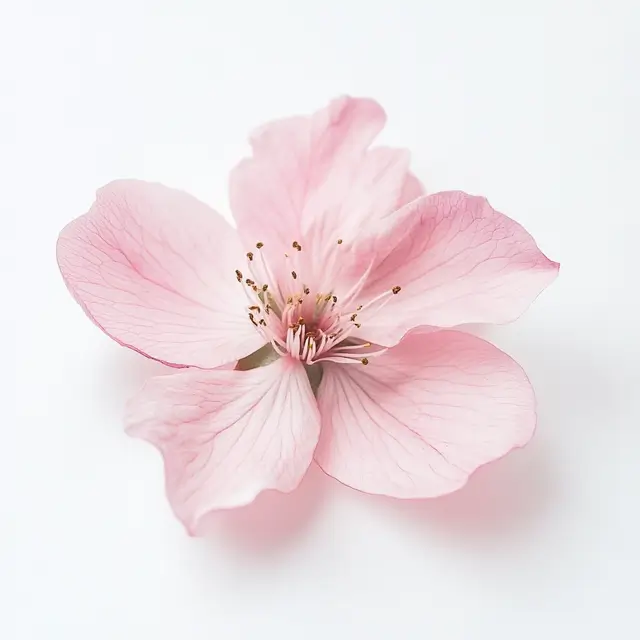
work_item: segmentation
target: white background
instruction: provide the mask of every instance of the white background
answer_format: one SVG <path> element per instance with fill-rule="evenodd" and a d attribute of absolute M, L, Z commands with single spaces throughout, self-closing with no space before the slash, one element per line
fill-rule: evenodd
<path fill-rule="evenodd" d="M 0 456 L 0 637 L 7 640 L 324 639 L 435 639 L 639 638 L 637 603 L 640 562 L 640 373 L 638 236 L 640 10 L 636 2 L 562 0 L 455 2 L 442 0 L 138 1 L 137 0 L 0 2 L 0 207 L 2 222 L 2 315 L 2 404 L 11 408 L 2 421 Z M 313 472 L 294 495 L 265 497 L 251 508 L 220 517 L 218 532 L 209 539 L 189 539 L 165 503 L 160 456 L 148 445 L 125 437 L 120 424 L 123 404 L 145 378 L 162 368 L 102 336 L 67 294 L 54 261 L 57 231 L 90 206 L 95 188 L 119 176 L 152 179 L 186 189 L 226 213 L 226 176 L 244 152 L 247 132 L 270 118 L 312 111 L 342 92 L 377 98 L 389 113 L 383 142 L 412 148 L 416 170 L 431 191 L 454 188 L 487 195 L 494 206 L 520 221 L 562 267 L 559 279 L 517 324 L 490 330 L 489 337 L 526 367 L 539 396 L 539 429 L 531 446 L 480 472 L 459 494 L 429 502 L 402 503 L 356 494 Z"/>

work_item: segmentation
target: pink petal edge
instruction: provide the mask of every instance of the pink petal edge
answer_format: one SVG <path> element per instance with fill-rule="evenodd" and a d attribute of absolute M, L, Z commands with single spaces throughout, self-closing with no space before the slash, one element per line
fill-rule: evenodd
<path fill-rule="evenodd" d="M 328 248 L 333 246 L 338 239 L 348 240 L 367 229 L 376 228 L 376 221 L 425 192 L 416 177 L 408 172 L 409 154 L 406 150 L 385 148 L 367 149 L 384 126 L 386 117 L 382 108 L 373 100 L 345 96 L 332 101 L 327 107 L 307 117 L 296 117 L 272 122 L 260 128 L 251 138 L 253 156 L 242 161 L 232 172 L 230 178 L 230 201 L 240 232 L 250 245 L 258 241 L 277 247 L 278 252 L 289 249 L 294 239 L 314 250 L 314 258 L 321 263 Z"/>
<path fill-rule="evenodd" d="M 402 292 L 391 298 L 381 310 L 361 314 L 362 334 L 367 340 L 389 346 L 395 344 L 408 331 L 417 326 L 451 327 L 471 323 L 506 323 L 519 317 L 533 301 L 557 276 L 559 264 L 548 259 L 521 225 L 493 209 L 485 199 L 460 192 L 442 192 L 418 198 L 390 217 L 388 232 L 373 239 L 368 247 L 362 249 L 362 262 L 373 262 L 374 266 L 361 296 L 363 303 L 399 285 Z"/>
<path fill-rule="evenodd" d="M 188 365 L 212 368 L 240 358 L 259 348 L 264 342 L 248 321 L 245 310 L 246 300 L 233 272 L 245 261 L 236 232 L 211 208 L 186 193 L 157 184 L 131 180 L 112 182 L 98 191 L 96 201 L 88 213 L 71 222 L 60 234 L 57 246 L 58 264 L 69 290 L 95 324 L 118 342 L 154 359 L 176 366 Z"/>
<path fill-rule="evenodd" d="M 534 394 L 525 373 L 510 357 L 486 341 L 466 333 L 447 330 L 425 333 L 418 330 L 410 334 L 399 344 L 364 366 L 326 365 L 318 394 L 322 431 L 314 459 L 326 473 L 346 485 L 364 492 L 402 498 L 436 497 L 460 489 L 478 467 L 501 457 L 514 448 L 524 446 L 533 435 L 536 421 Z"/>
<path fill-rule="evenodd" d="M 198 535 L 198 526 L 203 517 L 214 510 L 238 507 L 252 502 L 262 491 L 273 489 L 287 493 L 297 488 L 311 461 L 320 431 L 320 418 L 315 400 L 302 364 L 291 359 L 283 358 L 267 366 L 247 371 L 220 371 L 191 369 L 149 380 L 138 395 L 129 402 L 126 419 L 128 434 L 147 440 L 158 448 L 164 457 L 167 495 L 174 512 L 192 535 Z"/>

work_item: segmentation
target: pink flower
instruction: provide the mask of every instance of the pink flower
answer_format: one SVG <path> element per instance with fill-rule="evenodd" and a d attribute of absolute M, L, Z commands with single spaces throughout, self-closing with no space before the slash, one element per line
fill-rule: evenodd
<path fill-rule="evenodd" d="M 164 455 L 168 496 L 173 509 L 192 534 L 209 511 L 247 504 L 267 488 L 289 493 L 296 488 L 313 459 L 336 480 L 362 491 L 404 498 L 435 497 L 461 488 L 475 469 L 528 442 L 535 427 L 534 395 L 524 372 L 512 359 L 484 340 L 450 328 L 465 323 L 503 323 L 518 317 L 556 275 L 559 265 L 546 258 L 523 227 L 492 208 L 485 199 L 454 191 L 427 195 L 410 170 L 407 151 L 370 145 L 385 123 L 385 113 L 375 101 L 343 97 L 310 117 L 296 117 L 267 124 L 252 136 L 253 156 L 242 161 L 231 173 L 230 194 L 238 232 L 209 207 L 185 193 L 156 184 L 119 180 L 102 188 L 89 212 L 69 224 L 60 234 L 57 259 L 68 288 L 93 322 L 119 343 L 178 369 L 150 380 L 128 406 L 128 432 L 151 441 Z"/>

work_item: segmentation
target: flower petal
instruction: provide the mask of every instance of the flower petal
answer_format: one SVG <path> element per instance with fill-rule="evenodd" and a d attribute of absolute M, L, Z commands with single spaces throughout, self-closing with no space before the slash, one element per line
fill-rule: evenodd
<path fill-rule="evenodd" d="M 129 434 L 149 440 L 164 456 L 168 498 L 175 513 L 192 534 L 196 534 L 199 520 L 212 510 L 241 506 L 250 503 L 261 492 L 268 489 L 290 492 L 296 488 L 309 465 L 318 439 L 320 420 L 315 400 L 302 364 L 291 359 L 283 358 L 267 366 L 245 371 L 230 371 L 190 369 L 171 375 L 152 378 L 129 404 L 127 420 Z"/>
<path fill-rule="evenodd" d="M 290 247 L 293 240 L 310 243 L 316 248 L 334 244 L 338 238 L 346 240 L 362 229 L 363 222 L 373 225 L 377 217 L 383 216 L 396 209 L 402 197 L 416 193 L 416 180 L 408 180 L 409 153 L 403 150 L 383 148 L 367 150 L 374 138 L 383 129 L 386 117 L 381 107 L 372 100 L 343 97 L 333 101 L 325 108 L 309 117 L 296 117 L 267 124 L 251 137 L 253 156 L 242 161 L 230 175 L 230 201 L 240 232 L 248 242 L 276 243 L 278 251 Z M 323 257 L 316 255 L 316 259 L 321 262 Z"/>
<path fill-rule="evenodd" d="M 241 286 L 235 280 L 234 272 L 244 261 L 236 233 L 216 212 L 188 194 L 157 184 L 129 180 L 113 182 L 98 191 L 96 201 L 89 212 L 70 223 L 60 234 L 57 249 L 58 263 L 68 288 L 92 320 L 115 340 L 152 358 L 172 364 L 212 367 L 240 358 L 258 349 L 264 342 L 247 317 L 246 302 Z"/>
<path fill-rule="evenodd" d="M 546 257 L 538 248 L 534 240 L 519 224 L 493 209 L 484 198 L 471 196 L 461 192 L 443 192 L 420 198 L 396 213 L 388 233 L 375 240 L 377 260 L 361 296 L 363 304 L 398 285 L 402 292 L 389 298 L 382 310 L 376 304 L 360 315 L 363 337 L 370 341 L 388 345 L 394 344 L 411 328 L 423 325 L 450 327 L 465 323 L 503 323 L 516 319 L 557 275 L 559 265 Z"/>
<path fill-rule="evenodd" d="M 534 395 L 524 372 L 513 360 L 492 345 L 472 335 L 455 331 L 419 332 L 410 333 L 400 344 L 376 358 L 372 358 L 367 366 L 326 364 L 318 395 L 323 431 L 314 457 L 324 471 L 346 485 L 367 492 L 405 498 L 435 497 L 460 488 L 475 469 L 528 442 L 536 423 Z"/>

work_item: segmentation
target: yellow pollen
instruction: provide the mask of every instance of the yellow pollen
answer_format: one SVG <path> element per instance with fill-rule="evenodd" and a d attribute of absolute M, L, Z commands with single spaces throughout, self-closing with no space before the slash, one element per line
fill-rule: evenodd
<path fill-rule="evenodd" d="M 400 286 L 396 286 L 392 288 L 392 292 L 394 295 L 400 292 L 401 291 L 401 287 Z"/>
<path fill-rule="evenodd" d="M 324 300 L 327 302 L 329 302 L 330 301 L 332 297 L 331 294 L 327 294 L 329 295 L 325 296 Z"/>
<path fill-rule="evenodd" d="M 369 362 L 368 358 L 364 357 L 366 358 L 362 358 L 361 361 L 363 365 L 367 365 Z"/>

